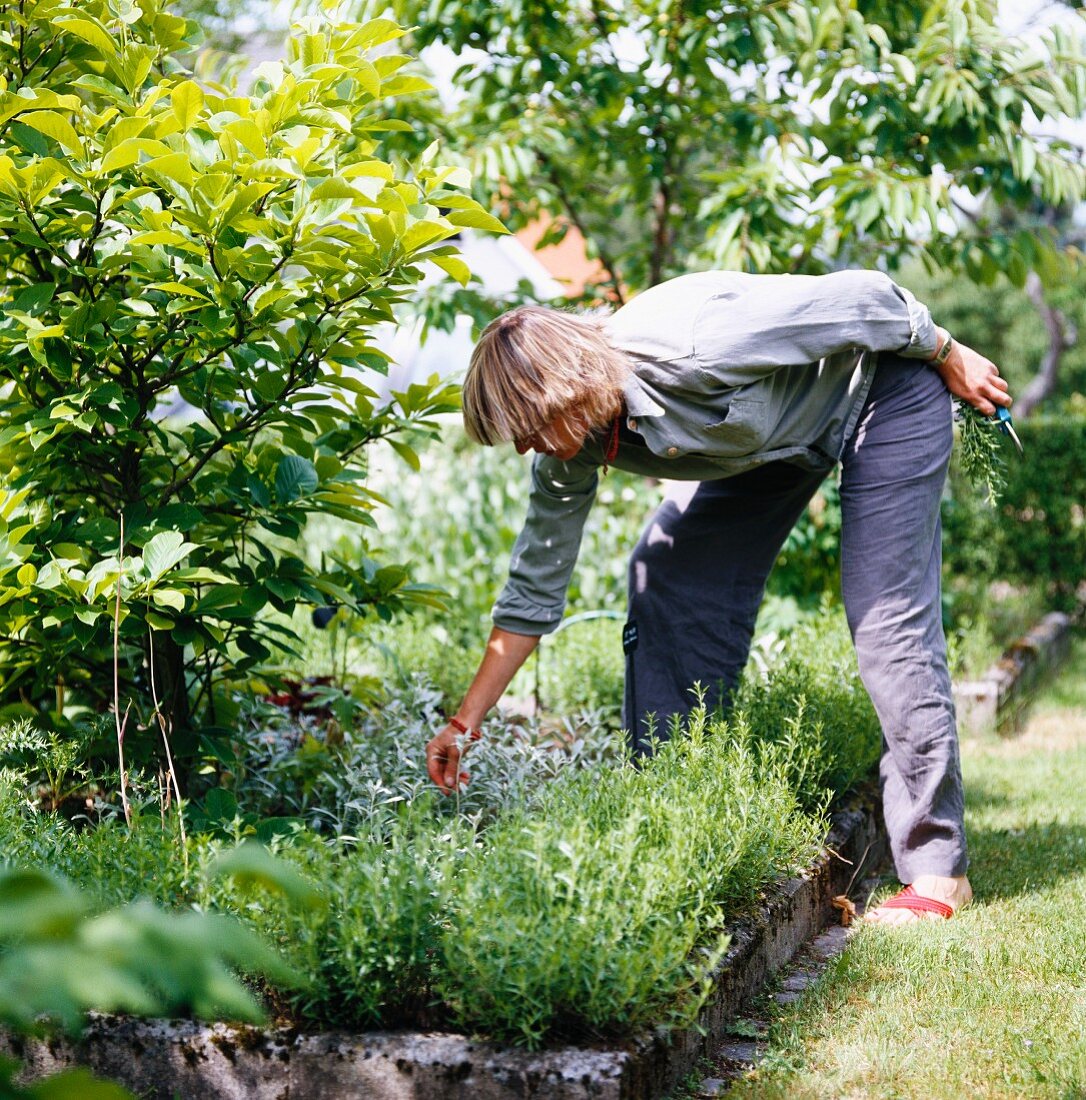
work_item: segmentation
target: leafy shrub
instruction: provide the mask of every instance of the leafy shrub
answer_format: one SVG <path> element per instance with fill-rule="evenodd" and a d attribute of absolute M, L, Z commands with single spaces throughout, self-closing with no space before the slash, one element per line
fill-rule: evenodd
<path fill-rule="evenodd" d="M 298 975 L 253 933 L 235 920 L 219 914 L 165 911 L 142 899 L 102 913 L 99 898 L 40 868 L 0 867 L 0 1023 L 18 1034 L 44 1034 L 58 1025 L 76 1034 L 90 1010 L 156 1016 L 191 1013 L 209 1020 L 222 1017 L 261 1024 L 266 1018 L 262 1007 L 234 972 L 239 969 L 289 988 L 298 985 Z M 57 1074 L 24 1089 L 14 1085 L 18 1062 L 0 1058 L 0 1094 L 7 1098 L 95 1098 L 99 1100 L 125 1100 L 131 1093 L 80 1070 Z M 265 855 L 241 848 L 219 862 L 218 873 L 232 878 L 240 890 L 250 891 L 254 882 L 285 891 L 296 902 L 310 891 L 300 886 L 297 876 Z M 0 805 L 9 808 L 13 794 L 6 781 L 0 779 Z"/>
<path fill-rule="evenodd" d="M 365 485 L 368 446 L 409 429 L 436 432 L 434 414 L 456 408 L 455 390 L 435 379 L 382 399 L 369 383 L 388 366 L 371 337 L 433 264 L 464 280 L 468 271 L 447 242 L 465 224 L 501 232 L 500 224 L 460 191 L 467 175 L 434 164 L 434 151 L 395 166 L 381 140 L 408 124 L 388 118 L 385 102 L 427 86 L 401 70 L 408 59 L 387 49 L 402 31 L 387 19 L 356 25 L 313 18 L 294 29 L 286 61 L 261 65 L 249 94 L 193 81 L 176 56 L 191 28 L 156 0 L 135 4 L 87 1 L 0 9 L 0 263 L 6 286 L 0 305 L 0 466 L 9 472 L 0 496 L 0 690 L 9 700 L 18 689 L 39 708 L 53 704 L 58 681 L 80 702 L 103 710 L 112 693 L 112 636 L 117 622 L 126 692 L 187 726 L 191 688 L 213 712 L 215 678 L 243 673 L 294 641 L 290 626 L 260 611 L 333 601 L 382 614 L 430 597 L 398 564 L 380 565 L 365 553 L 310 563 L 293 547 L 311 513 L 326 513 L 354 525 L 356 543 L 377 500 Z M 393 441 L 406 459 L 415 459 L 407 441 Z"/>
<path fill-rule="evenodd" d="M 236 967 L 292 985 L 295 974 L 250 931 L 223 915 L 164 912 L 147 901 L 136 901 L 120 909 L 96 914 L 91 899 L 56 877 L 38 869 L 10 869 L 0 873 L 0 1015 L 4 1023 L 25 1032 L 33 1030 L 42 1016 L 75 1031 L 89 1009 L 144 1015 L 167 1015 L 191 1012 L 199 1016 L 261 1022 L 265 1015 L 251 994 L 227 968 Z"/>

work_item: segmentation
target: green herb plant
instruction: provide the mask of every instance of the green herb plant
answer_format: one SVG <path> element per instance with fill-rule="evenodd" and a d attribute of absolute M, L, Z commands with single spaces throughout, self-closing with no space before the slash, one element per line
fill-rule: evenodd
<path fill-rule="evenodd" d="M 821 817 L 802 813 L 781 769 L 760 767 L 754 754 L 722 726 L 709 724 L 704 708 L 697 710 L 645 768 L 619 767 L 596 773 L 571 773 L 549 789 L 530 813 L 512 811 L 488 831 L 485 845 L 468 852 L 458 873 L 457 900 L 443 936 L 444 971 L 438 986 L 460 1024 L 534 1047 L 549 1038 L 615 1033 L 655 1023 L 691 1024 L 711 988 L 709 977 L 726 949 L 725 917 L 751 901 L 762 884 L 812 858 L 825 829 Z"/>
<path fill-rule="evenodd" d="M 117 817 L 83 830 L 28 805 L 16 771 L 0 784 L 0 844 L 12 864 L 52 868 L 114 907 L 136 897 L 236 915 L 309 980 L 303 989 L 273 989 L 276 1006 L 299 1023 L 345 1027 L 455 1024 L 531 1046 L 577 1034 L 622 1034 L 639 1027 L 692 1022 L 724 945 L 725 928 L 777 878 L 808 861 L 824 839 L 826 803 L 868 773 L 879 744 L 878 726 L 847 657 L 849 641 L 840 616 L 828 615 L 815 631 L 795 633 L 762 657 L 762 669 L 744 684 L 739 711 L 726 722 L 696 710 L 651 760 L 633 767 L 606 737 L 563 745 L 532 744 L 520 730 L 489 730 L 469 756 L 470 784 L 458 801 L 440 796 L 425 777 L 422 753 L 432 727 L 408 699 L 386 733 L 367 727 L 341 746 L 292 740 L 264 714 L 253 712 L 247 738 L 269 754 L 239 752 L 253 770 L 233 773 L 231 821 L 205 827 L 191 818 L 187 862 L 177 858 L 178 821 L 137 813 L 130 830 Z M 234 880 L 210 875 L 220 852 L 259 827 L 260 818 L 272 810 L 294 816 L 270 843 L 270 850 L 313 885 L 323 904 L 303 912 L 284 893 L 244 891 Z M 263 869 L 250 848 L 242 861 L 248 877 L 258 881 Z M 305 757 L 321 754 L 328 765 L 311 770 Z M 439 694 L 432 688 L 418 690 L 433 705 Z M 322 776 L 342 772 L 342 789 Z"/>
<path fill-rule="evenodd" d="M 959 434 L 959 460 L 962 472 L 977 490 L 982 490 L 989 505 L 995 508 L 1006 485 L 1005 466 L 999 452 L 999 441 L 994 422 L 976 409 L 962 402 L 957 402 Z"/>

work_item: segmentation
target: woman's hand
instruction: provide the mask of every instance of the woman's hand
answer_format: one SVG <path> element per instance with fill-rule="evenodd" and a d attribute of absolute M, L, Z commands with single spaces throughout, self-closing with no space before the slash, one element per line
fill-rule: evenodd
<path fill-rule="evenodd" d="M 479 736 L 479 728 L 488 711 L 497 703 L 515 674 L 522 666 L 538 643 L 538 637 L 509 632 L 495 626 L 492 630 L 482 662 L 454 718 L 463 727 L 459 730 L 451 722 L 427 744 L 426 750 L 427 770 L 430 778 L 444 794 L 449 794 L 468 782 L 468 773 L 460 770 L 462 757 Z M 464 736 L 471 737 L 465 745 Z M 466 736 L 464 729 L 471 731 Z"/>
<path fill-rule="evenodd" d="M 1012 403 L 1007 382 L 999 374 L 998 368 L 984 356 L 958 341 L 954 342 L 948 357 L 942 365 L 933 367 L 941 376 L 950 392 L 987 416 L 995 415 L 997 405 L 1009 407 Z"/>
<path fill-rule="evenodd" d="M 427 770 L 430 778 L 443 794 L 447 795 L 458 789 L 461 784 L 467 785 L 469 781 L 469 772 L 460 770 L 461 758 L 470 746 L 470 742 L 462 747 L 462 735 L 453 725 L 447 725 L 426 746 Z"/>

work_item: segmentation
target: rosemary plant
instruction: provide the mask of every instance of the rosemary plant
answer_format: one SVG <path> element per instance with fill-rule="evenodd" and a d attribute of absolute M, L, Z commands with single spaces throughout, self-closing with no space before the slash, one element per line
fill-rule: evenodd
<path fill-rule="evenodd" d="M 963 473 L 976 488 L 984 490 L 989 505 L 996 506 L 1006 483 L 1004 474 L 1005 464 L 1000 456 L 997 435 L 994 422 L 976 409 L 958 401 L 957 406 L 957 417 L 959 425 L 959 459 Z"/>

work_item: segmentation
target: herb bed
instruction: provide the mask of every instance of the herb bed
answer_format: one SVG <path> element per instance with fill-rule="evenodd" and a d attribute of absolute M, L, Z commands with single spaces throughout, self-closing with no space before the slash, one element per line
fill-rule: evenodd
<path fill-rule="evenodd" d="M 714 994 L 718 969 L 738 914 L 755 912 L 771 883 L 812 864 L 826 835 L 826 806 L 868 774 L 879 750 L 878 726 L 854 669 L 842 624 L 832 618 L 795 635 L 794 644 L 748 680 L 727 723 L 697 711 L 645 767 L 568 768 L 529 797 L 518 786 L 480 829 L 481 809 L 457 816 L 430 791 L 382 808 L 369 831 L 328 839 L 301 825 L 272 845 L 315 885 L 323 900 L 318 910 L 299 910 L 277 894 L 253 895 L 205 872 L 223 839 L 190 836 L 188 870 L 177 856 L 178 839 L 145 817 L 131 833 L 115 821 L 79 832 L 51 815 L 27 813 L 15 784 L 0 801 L 0 836 L 10 862 L 51 865 L 113 903 L 146 892 L 162 902 L 233 912 L 271 942 L 309 982 L 302 990 L 275 990 L 274 1003 L 289 1012 L 291 1026 L 341 1031 L 378 1027 L 447 1025 L 533 1050 L 570 1041 L 608 1043 L 651 1028 L 685 1035 Z"/>

